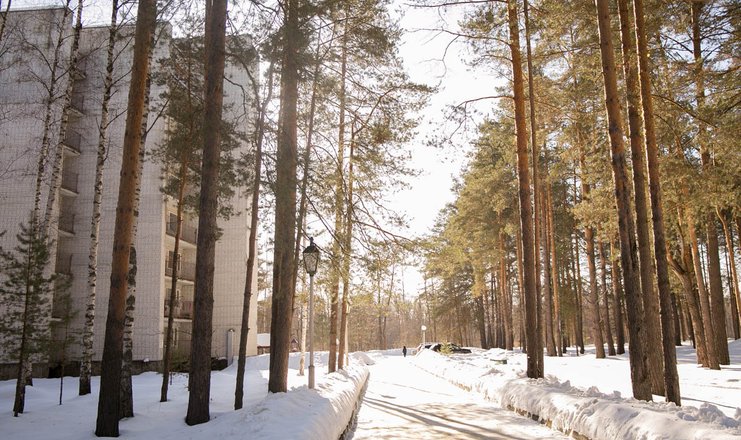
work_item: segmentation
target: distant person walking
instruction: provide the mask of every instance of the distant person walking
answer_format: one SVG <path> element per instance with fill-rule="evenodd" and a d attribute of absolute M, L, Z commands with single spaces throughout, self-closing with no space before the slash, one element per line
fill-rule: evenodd
<path fill-rule="evenodd" d="M 407 350 L 406 346 L 403 346 L 402 352 L 404 357 L 406 357 L 407 351 Z"/>

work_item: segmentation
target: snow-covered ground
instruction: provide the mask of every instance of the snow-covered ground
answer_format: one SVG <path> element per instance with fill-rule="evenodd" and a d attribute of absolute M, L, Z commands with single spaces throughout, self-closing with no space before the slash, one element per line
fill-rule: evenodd
<path fill-rule="evenodd" d="M 730 342 L 731 364 L 718 372 L 702 368 L 695 364 L 694 352 L 689 346 L 678 349 L 680 382 L 683 398 L 683 407 L 663 402 L 661 396 L 655 396 L 655 402 L 638 402 L 632 398 L 627 354 L 598 361 L 592 351 L 576 358 L 575 353 L 561 358 L 545 358 L 546 379 L 533 380 L 523 377 L 526 359 L 524 354 L 499 350 L 476 350 L 470 355 L 442 356 L 427 350 L 414 357 L 415 365 L 464 388 L 480 392 L 501 407 L 510 408 L 525 414 L 535 414 L 553 427 L 568 433 L 576 432 L 592 439 L 722 439 L 741 438 L 741 363 L 741 340 Z"/>
<path fill-rule="evenodd" d="M 210 414 L 212 419 L 207 423 L 190 427 L 184 423 L 188 400 L 186 375 L 176 374 L 170 386 L 169 402 L 159 403 L 161 374 L 147 373 L 133 377 L 135 417 L 120 422 L 120 438 L 143 440 L 156 438 L 165 440 L 214 439 L 222 440 L 250 438 L 257 439 L 336 439 L 344 431 L 368 375 L 363 359 L 368 359 L 361 354 L 353 356 L 351 367 L 343 372 L 325 375 L 327 353 L 317 354 L 315 363 L 317 376 L 316 391 L 307 389 L 307 376 L 298 376 L 298 354 L 293 353 L 289 363 L 289 393 L 267 394 L 269 359 L 267 355 L 248 358 L 246 369 L 244 408 L 238 412 L 233 410 L 236 362 L 226 369 L 212 374 Z M 93 377 L 91 395 L 77 396 L 78 378 L 65 378 L 63 406 L 58 405 L 59 379 L 34 379 L 34 387 L 27 387 L 25 413 L 16 418 L 12 416 L 15 381 L 0 381 L 0 439 L 46 440 L 65 439 L 73 440 L 96 439 L 94 434 L 99 386 L 99 377 Z"/>
<path fill-rule="evenodd" d="M 683 407 L 665 403 L 658 397 L 650 403 L 632 400 L 627 355 L 596 361 L 592 351 L 578 358 L 573 351 L 563 358 L 546 358 L 546 379 L 531 380 L 524 377 L 525 354 L 500 350 L 476 350 L 470 355 L 443 356 L 426 350 L 417 356 L 400 357 L 400 350 L 354 353 L 347 371 L 325 376 L 327 353 L 317 354 L 317 390 L 307 390 L 305 376 L 297 376 L 298 354 L 290 356 L 289 393 L 267 394 L 268 355 L 248 358 L 244 410 L 232 411 L 236 365 L 212 374 L 211 403 L 211 422 L 189 428 L 184 422 L 187 405 L 187 376 L 175 375 L 170 390 L 170 402 L 159 403 L 160 376 L 152 372 L 134 377 L 135 418 L 120 422 L 121 438 L 178 440 L 197 439 L 337 439 L 348 423 L 366 379 L 369 385 L 358 415 L 354 439 L 374 438 L 563 438 L 562 434 L 530 420 L 529 416 L 536 413 L 545 424 L 567 433 L 577 432 L 591 439 L 741 439 L 741 340 L 729 343 L 732 364 L 716 372 L 696 366 L 693 349 L 682 346 L 678 351 Z M 64 405 L 58 405 L 59 379 L 35 379 L 35 386 L 27 388 L 26 412 L 19 417 L 11 417 L 15 381 L 0 381 L 0 439 L 94 439 L 99 378 L 95 377 L 92 395 L 78 397 L 76 378 L 65 378 Z"/>
<path fill-rule="evenodd" d="M 370 380 L 358 414 L 357 426 L 352 440 L 371 439 L 521 439 L 566 439 L 566 436 L 530 419 L 494 405 L 477 393 L 470 393 L 440 378 L 417 368 L 411 356 L 405 358 L 401 356 L 382 356 L 376 364 L 370 367 Z"/>

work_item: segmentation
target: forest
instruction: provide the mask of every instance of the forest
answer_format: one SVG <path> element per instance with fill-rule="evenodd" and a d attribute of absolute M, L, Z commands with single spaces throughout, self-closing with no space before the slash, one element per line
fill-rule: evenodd
<path fill-rule="evenodd" d="M 113 0 L 111 5 L 94 4 L 112 15 L 108 27 L 106 97 L 111 94 L 113 62 L 124 46 L 133 53 L 112 250 L 111 275 L 96 436 L 116 436 L 127 407 L 127 331 L 131 326 L 136 270 L 131 270 L 143 162 L 156 161 L 164 171 L 163 193 L 178 204 L 175 259 L 186 213 L 198 215 L 187 424 L 208 422 L 216 242 L 220 239 L 219 220 L 234 215 L 249 216 L 249 254 L 246 266 L 235 409 L 241 408 L 247 332 L 270 332 L 270 392 L 287 392 L 288 358 L 293 338 L 306 350 L 310 277 L 302 266 L 302 251 L 313 237 L 322 255 L 315 286 L 314 345 L 329 352 L 328 372 L 344 368 L 349 352 L 418 345 L 424 325 L 427 340 L 527 352 L 527 377 L 544 378 L 544 358 L 595 346 L 597 359 L 629 351 L 633 398 L 650 401 L 655 394 L 681 404 L 675 347 L 688 339 L 697 349 L 697 363 L 712 370 L 729 363 L 728 339 L 741 339 L 741 295 L 737 271 L 741 232 L 741 186 L 739 34 L 741 3 L 731 0 L 494 0 L 490 1 L 286 0 L 267 1 Z M 70 79 L 83 59 L 78 49 L 84 2 L 63 1 L 64 20 L 76 22 L 71 36 L 59 31 L 46 88 L 44 137 L 34 152 L 35 204 L 18 242 L 27 268 L 11 251 L 2 250 L 3 294 L 15 295 L 17 314 L 7 314 L 2 327 L 43 334 L 32 316 L 45 306 L 42 293 L 61 288 L 48 273 L 51 217 L 61 179 L 61 145 L 73 100 Z M 465 64 L 488 73 L 498 92 L 445 107 L 446 123 L 434 133 L 419 133 L 420 122 L 437 85 L 412 81 L 398 49 L 408 31 L 399 25 L 399 13 L 417 10 L 461 18 L 418 25 L 458 46 Z M 404 214 L 388 201 L 421 173 L 411 160 L 412 150 L 425 148 L 466 159 L 453 184 L 454 201 L 443 206 L 431 231 L 410 231 Z M 84 345 L 79 394 L 89 393 L 95 300 L 96 236 L 90 236 L 90 292 L 82 337 L 70 342 Z M 225 85 L 234 85 L 228 66 L 241 65 L 250 76 L 240 125 L 223 119 Z M 20 342 L 15 415 L 23 412 L 23 394 L 37 347 Z M 0 11 L 0 68 L 8 68 L 13 54 L 9 0 Z M 164 21 L 174 36 L 171 59 L 157 66 L 152 49 Z M 148 112 L 168 120 L 168 142 L 146 145 Z M 164 331 L 162 402 L 166 401 L 173 319 L 171 312 Z M 99 168 L 105 167 L 108 108 L 103 98 L 99 134 Z M 232 213 L 227 200 L 236 194 L 250 200 L 249 212 Z M 100 198 L 109 197 L 98 178 L 91 222 L 100 221 Z M 260 293 L 257 325 L 248 326 L 250 299 Z M 416 269 L 424 276 L 421 288 L 405 284 L 405 272 Z M 169 95 L 149 96 L 151 84 L 168 84 Z M 178 269 L 173 269 L 170 304 L 174 304 Z M 234 144 L 247 142 L 251 154 L 238 155 Z M 60 121 L 51 121 L 52 105 L 61 106 Z M 268 255 L 260 254 L 257 235 L 270 248 Z M 45 211 L 41 203 L 44 185 L 49 185 Z"/>

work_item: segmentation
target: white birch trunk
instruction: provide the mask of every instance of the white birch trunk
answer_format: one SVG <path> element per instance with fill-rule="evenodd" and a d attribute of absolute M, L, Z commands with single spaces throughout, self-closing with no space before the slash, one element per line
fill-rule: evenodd
<path fill-rule="evenodd" d="M 101 107 L 95 177 L 93 207 L 91 219 L 91 229 L 88 262 L 88 293 L 85 311 L 85 320 L 82 338 L 82 354 L 80 366 L 79 395 L 91 394 L 90 381 L 92 373 L 92 366 L 96 294 L 97 276 L 97 260 L 103 186 L 103 171 L 106 155 L 107 132 L 109 115 L 109 106 L 113 76 L 113 67 L 115 43 L 117 32 L 117 16 L 118 4 L 117 0 L 113 0 L 113 8 L 111 19 L 107 52 L 106 75 L 104 81 L 104 92 Z"/>
<path fill-rule="evenodd" d="M 72 102 L 72 97 L 76 74 L 79 50 L 79 43 L 82 24 L 81 21 L 83 5 L 83 0 L 78 0 L 72 46 L 70 50 L 68 78 L 63 98 L 63 105 L 57 143 L 55 149 L 55 154 L 52 171 L 44 218 L 42 224 L 42 232 L 48 237 L 50 237 L 50 227 L 52 216 L 55 210 L 58 193 L 61 185 L 61 173 L 64 156 L 64 145 Z"/>

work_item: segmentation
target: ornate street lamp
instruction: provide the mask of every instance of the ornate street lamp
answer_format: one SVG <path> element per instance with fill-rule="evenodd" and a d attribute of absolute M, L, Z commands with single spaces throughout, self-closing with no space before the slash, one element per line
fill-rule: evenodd
<path fill-rule="evenodd" d="M 308 385 L 309 389 L 314 389 L 315 381 L 314 353 L 313 350 L 313 321 L 314 317 L 313 308 L 313 278 L 317 271 L 320 255 L 319 248 L 314 244 L 313 237 L 310 237 L 310 244 L 303 251 L 303 260 L 305 269 L 310 278 L 309 291 L 309 354 L 310 362 L 308 367 L 309 371 Z"/>

